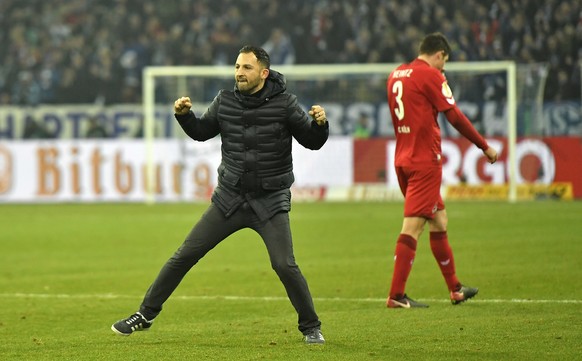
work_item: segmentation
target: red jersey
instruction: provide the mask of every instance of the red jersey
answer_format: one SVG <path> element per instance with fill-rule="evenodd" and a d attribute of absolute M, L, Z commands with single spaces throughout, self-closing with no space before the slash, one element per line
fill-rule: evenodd
<path fill-rule="evenodd" d="M 431 67 L 426 61 L 416 59 L 410 63 L 401 65 L 390 74 L 387 81 L 387 89 L 388 101 L 396 138 L 395 166 L 441 165 L 441 136 L 437 118 L 438 113 L 455 107 L 455 100 L 444 75 L 438 69 Z"/>

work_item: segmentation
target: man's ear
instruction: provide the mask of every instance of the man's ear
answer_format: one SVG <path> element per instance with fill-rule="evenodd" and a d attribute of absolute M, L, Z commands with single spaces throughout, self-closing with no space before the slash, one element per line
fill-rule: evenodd
<path fill-rule="evenodd" d="M 261 78 L 263 79 L 267 79 L 269 75 L 270 72 L 268 68 L 267 70 L 266 68 L 261 71 Z"/>

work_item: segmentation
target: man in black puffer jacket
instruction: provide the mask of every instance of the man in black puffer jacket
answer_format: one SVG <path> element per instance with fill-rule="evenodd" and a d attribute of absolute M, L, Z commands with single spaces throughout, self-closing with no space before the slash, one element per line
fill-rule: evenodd
<path fill-rule="evenodd" d="M 298 314 L 299 331 L 304 335 L 304 342 L 311 344 L 325 343 L 320 329 L 321 323 L 315 311 L 308 285 L 295 261 L 288 214 L 291 206 L 291 186 L 294 181 L 291 150 L 293 137 L 306 148 L 316 150 L 322 147 L 328 138 L 328 125 L 324 109 L 318 105 L 312 106 L 307 115 L 299 106 L 296 96 L 286 92 L 285 78 L 282 74 L 270 69 L 269 55 L 261 48 L 245 45 L 240 51 L 235 66 L 235 91 L 220 91 L 205 113 L 198 119 L 190 109 L 192 105 L 189 97 L 178 98 L 174 105 L 175 116 L 186 134 L 196 141 L 204 141 L 220 135 L 222 142 L 222 161 L 218 170 L 218 184 L 212 196 L 212 203 L 199 221 L 190 232 L 181 246 L 167 262 L 147 292 L 138 312 L 112 325 L 112 331 L 122 335 L 129 335 L 134 331 L 148 329 L 166 301 L 189 270 L 208 252 L 232 233 L 244 228 L 251 228 L 261 236 L 267 248 L 272 266 L 282 282 L 290 300 Z"/>

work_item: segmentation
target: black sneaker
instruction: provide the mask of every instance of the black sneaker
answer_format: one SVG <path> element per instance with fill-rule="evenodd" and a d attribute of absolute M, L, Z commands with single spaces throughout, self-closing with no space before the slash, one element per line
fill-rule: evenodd
<path fill-rule="evenodd" d="M 325 340 L 319 328 L 314 328 L 312 329 L 307 331 L 304 335 L 304 340 L 306 344 L 324 344 Z"/>
<path fill-rule="evenodd" d="M 461 285 L 461 287 L 458 291 L 454 291 L 450 292 L 450 298 L 453 305 L 456 305 L 466 301 L 471 298 L 472 298 L 477 295 L 477 294 L 479 290 L 480 289 Z"/>
<path fill-rule="evenodd" d="M 128 336 L 135 331 L 147 331 L 151 326 L 154 320 L 148 321 L 140 312 L 136 312 L 136 313 L 125 319 L 120 320 L 115 323 L 111 326 L 111 330 L 120 335 L 124 336 Z"/>
<path fill-rule="evenodd" d="M 388 308 L 427 308 L 430 306 L 429 305 L 418 302 L 410 298 L 405 294 L 402 298 L 396 299 L 388 298 L 386 304 Z"/>

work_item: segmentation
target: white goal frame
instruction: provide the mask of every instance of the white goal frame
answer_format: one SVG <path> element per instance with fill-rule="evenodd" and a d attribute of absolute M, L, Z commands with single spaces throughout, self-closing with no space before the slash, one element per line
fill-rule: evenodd
<path fill-rule="evenodd" d="M 146 170 L 148 179 L 147 202 L 154 203 L 155 171 L 153 156 L 155 107 L 155 77 L 181 77 L 192 76 L 209 78 L 214 77 L 234 78 L 234 68 L 230 66 L 149 66 L 144 68 L 142 90 L 143 96 L 144 136 L 146 147 Z M 514 61 L 493 61 L 489 62 L 448 62 L 445 70 L 452 72 L 468 71 L 474 73 L 483 73 L 503 71 L 506 73 L 507 89 L 507 132 L 508 154 L 507 164 L 508 180 L 508 201 L 514 203 L 517 199 L 516 169 L 517 115 L 517 68 Z M 287 79 L 312 79 L 316 77 L 323 78 L 335 77 L 339 74 L 383 74 L 387 77 L 390 72 L 401 64 L 391 63 L 384 64 L 335 64 L 276 66 L 276 70 L 284 74 Z M 178 82 L 177 94 L 187 94 L 186 82 Z"/>

